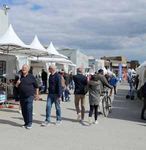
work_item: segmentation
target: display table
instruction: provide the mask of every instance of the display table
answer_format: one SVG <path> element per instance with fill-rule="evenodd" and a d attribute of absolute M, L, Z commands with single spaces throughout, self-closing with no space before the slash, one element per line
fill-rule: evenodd
<path fill-rule="evenodd" d="M 15 106 L 9 105 L 9 100 L 8 100 L 10 96 L 14 95 L 13 94 L 12 92 L 13 90 L 13 86 L 11 85 L 9 85 L 5 83 L 0 83 L 0 105 L 1 103 L 0 108 L 3 108 L 3 105 L 6 105 L 4 106 L 8 108 L 12 108 Z"/>

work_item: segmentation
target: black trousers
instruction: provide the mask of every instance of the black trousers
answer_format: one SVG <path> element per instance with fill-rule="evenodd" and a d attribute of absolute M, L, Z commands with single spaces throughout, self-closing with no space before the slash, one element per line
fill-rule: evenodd
<path fill-rule="evenodd" d="M 42 92 L 46 93 L 47 89 L 47 80 L 45 80 L 43 81 L 44 91 Z"/>
<path fill-rule="evenodd" d="M 95 120 L 97 120 L 98 114 L 98 105 L 90 105 L 89 116 L 90 117 L 92 117 L 94 111 L 94 116 Z"/>
<path fill-rule="evenodd" d="M 32 124 L 32 118 L 33 108 L 33 104 L 34 96 L 29 96 L 31 97 L 25 98 L 20 100 L 21 110 L 22 110 L 22 114 L 24 121 L 25 125 L 27 126 L 31 126 Z"/>
<path fill-rule="evenodd" d="M 144 119 L 144 115 L 146 108 L 146 97 L 144 97 L 143 106 L 141 113 L 141 118 Z"/>

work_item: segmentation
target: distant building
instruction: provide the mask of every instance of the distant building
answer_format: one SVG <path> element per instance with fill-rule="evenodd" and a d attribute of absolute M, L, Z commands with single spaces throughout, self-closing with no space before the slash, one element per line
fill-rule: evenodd
<path fill-rule="evenodd" d="M 8 14 L 4 11 L 6 10 L 0 9 L 0 36 L 1 36 L 5 33 L 8 28 Z"/>
<path fill-rule="evenodd" d="M 62 49 L 58 51 L 60 52 L 58 53 L 61 53 L 66 56 L 67 56 L 69 60 L 70 60 L 75 64 L 76 64 L 77 69 L 78 67 L 82 67 L 84 70 L 85 72 L 86 68 L 89 68 L 88 57 L 88 56 L 84 54 L 80 51 L 76 49 Z"/>
<path fill-rule="evenodd" d="M 132 60 L 128 63 L 130 63 L 130 68 L 135 69 L 140 65 L 140 64 L 138 60 Z"/>
<path fill-rule="evenodd" d="M 105 66 L 107 70 L 108 68 L 112 71 L 118 75 L 119 75 L 119 70 L 121 75 L 120 76 L 127 71 L 127 59 L 126 58 L 122 56 L 117 56 L 109 57 L 103 56 L 105 57 L 100 58 L 105 61 Z"/>
<path fill-rule="evenodd" d="M 96 72 L 100 69 L 103 69 L 105 66 L 104 60 L 92 58 L 89 58 L 89 66 L 92 71 L 92 72 Z"/>

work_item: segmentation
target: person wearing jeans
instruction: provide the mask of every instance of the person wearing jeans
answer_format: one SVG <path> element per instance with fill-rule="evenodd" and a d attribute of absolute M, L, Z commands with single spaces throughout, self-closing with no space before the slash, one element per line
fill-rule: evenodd
<path fill-rule="evenodd" d="M 32 116 L 33 106 L 34 94 L 36 97 L 36 99 L 39 99 L 39 90 L 37 82 L 35 78 L 32 74 L 29 73 L 29 66 L 25 64 L 25 65 L 22 66 L 22 74 L 21 76 L 16 83 L 15 87 L 16 86 L 18 88 L 19 94 L 20 103 L 22 111 L 22 115 L 24 120 L 24 125 L 21 127 L 25 127 L 27 129 L 31 129 L 32 127 Z M 36 91 L 36 96 L 35 94 Z"/>
<path fill-rule="evenodd" d="M 46 121 L 48 122 L 52 121 L 50 120 L 51 118 L 51 112 L 52 104 L 54 103 L 55 104 L 56 112 L 56 119 L 57 121 L 61 121 L 61 114 L 60 101 L 57 96 L 58 95 L 50 94 L 47 99 L 46 112 Z"/>
<path fill-rule="evenodd" d="M 24 99 L 21 99 L 20 103 L 21 107 L 22 114 L 24 119 L 24 121 L 27 126 L 27 128 L 32 126 L 32 119 L 33 105 L 34 96 L 30 96 Z"/>
<path fill-rule="evenodd" d="M 52 64 L 53 65 L 49 66 L 49 72 L 51 73 L 49 77 L 49 84 L 48 95 L 46 107 L 46 117 L 45 121 L 40 125 L 44 126 L 48 126 L 51 121 L 51 110 L 53 102 L 55 104 L 56 112 L 56 125 L 60 125 L 61 123 L 61 109 L 60 104 L 62 93 L 61 75 L 60 74 L 56 72 L 56 66 Z"/>

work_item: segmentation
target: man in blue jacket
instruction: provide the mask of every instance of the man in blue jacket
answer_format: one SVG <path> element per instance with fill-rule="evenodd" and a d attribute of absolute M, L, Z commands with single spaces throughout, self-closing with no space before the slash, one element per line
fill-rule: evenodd
<path fill-rule="evenodd" d="M 56 113 L 56 125 L 60 125 L 61 123 L 61 109 L 60 104 L 62 93 L 61 77 L 56 71 L 56 66 L 52 64 L 53 65 L 49 66 L 49 69 L 48 69 L 50 73 L 49 80 L 48 96 L 47 100 L 46 111 L 46 118 L 44 122 L 43 121 L 42 126 L 47 126 L 51 121 L 51 112 L 52 104 L 55 103 Z"/>

